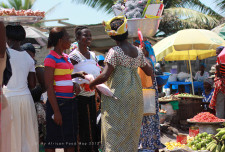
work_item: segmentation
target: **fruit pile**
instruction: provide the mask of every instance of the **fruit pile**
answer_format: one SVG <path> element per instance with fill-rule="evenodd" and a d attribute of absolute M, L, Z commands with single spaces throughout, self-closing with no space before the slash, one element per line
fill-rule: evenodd
<path fill-rule="evenodd" d="M 45 17 L 45 12 L 41 11 L 32 11 L 31 9 L 25 10 L 15 10 L 14 8 L 10 9 L 2 9 L 4 8 L 0 9 L 0 16 L 38 16 Z"/>
<path fill-rule="evenodd" d="M 159 112 L 165 114 L 167 113 L 167 111 L 162 109 L 159 109 Z"/>
<path fill-rule="evenodd" d="M 173 95 L 169 95 L 171 96 L 167 96 L 159 98 L 159 101 L 172 101 L 179 100 L 179 98 Z"/>
<path fill-rule="evenodd" d="M 209 144 L 210 143 L 215 140 L 213 140 L 213 135 L 211 134 L 209 134 L 205 132 L 201 134 L 199 134 L 193 138 L 195 139 L 191 141 L 188 141 L 188 145 L 187 143 L 188 147 L 189 147 L 193 150 L 206 150 Z"/>
<path fill-rule="evenodd" d="M 175 96 L 180 97 L 189 97 L 198 98 L 202 98 L 202 96 L 194 95 L 186 93 L 182 93 Z"/>
<path fill-rule="evenodd" d="M 176 148 L 177 149 L 181 148 L 185 148 L 185 145 L 178 142 L 179 143 L 175 142 L 166 142 L 165 145 L 168 150 L 172 150 Z"/>
<path fill-rule="evenodd" d="M 218 132 L 215 136 L 211 134 L 208 134 L 205 132 L 201 134 L 199 134 L 195 137 L 193 141 L 189 142 L 188 143 L 188 147 L 189 147 L 193 150 L 207 150 L 211 152 L 225 152 L 225 128 L 218 128 L 217 131 Z"/>
<path fill-rule="evenodd" d="M 190 120 L 190 121 L 197 122 L 224 122 L 224 120 L 222 119 L 217 118 L 216 116 L 208 112 L 202 112 L 198 114 L 191 119 Z"/>

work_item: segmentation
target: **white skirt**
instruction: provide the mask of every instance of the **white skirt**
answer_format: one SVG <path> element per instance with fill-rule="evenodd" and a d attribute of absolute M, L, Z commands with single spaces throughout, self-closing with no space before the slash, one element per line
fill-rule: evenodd
<path fill-rule="evenodd" d="M 34 103 L 31 95 L 20 95 L 22 96 L 17 96 L 9 97 L 7 98 L 11 112 L 11 152 L 38 152 L 39 150 L 38 126 L 36 112 Z"/>
<path fill-rule="evenodd" d="M 10 152 L 11 150 L 10 151 L 11 145 L 11 113 L 10 108 L 8 104 L 8 102 L 4 95 L 2 97 L 2 102 L 0 104 L 1 104 L 0 115 L 1 118 L 0 119 L 1 123 L 0 121 L 0 152 Z"/>

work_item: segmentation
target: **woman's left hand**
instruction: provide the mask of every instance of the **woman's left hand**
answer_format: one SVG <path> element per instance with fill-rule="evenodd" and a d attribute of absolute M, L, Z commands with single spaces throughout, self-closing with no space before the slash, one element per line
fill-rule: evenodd
<path fill-rule="evenodd" d="M 76 83 L 75 82 L 73 86 L 74 88 L 74 93 L 77 95 L 81 92 L 80 85 Z"/>

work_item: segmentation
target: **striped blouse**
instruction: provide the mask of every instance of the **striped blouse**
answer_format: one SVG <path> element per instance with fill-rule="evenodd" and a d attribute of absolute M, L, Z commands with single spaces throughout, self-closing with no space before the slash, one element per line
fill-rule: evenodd
<path fill-rule="evenodd" d="M 54 74 L 54 84 L 53 84 L 55 92 L 57 98 L 74 98 L 73 88 L 73 84 L 71 75 L 73 71 L 73 66 L 69 58 L 68 59 L 68 55 L 63 53 L 63 56 L 58 55 L 55 51 L 51 50 L 51 52 L 47 55 L 46 59 L 45 57 L 44 65 L 47 66 L 51 67 L 55 69 Z"/>

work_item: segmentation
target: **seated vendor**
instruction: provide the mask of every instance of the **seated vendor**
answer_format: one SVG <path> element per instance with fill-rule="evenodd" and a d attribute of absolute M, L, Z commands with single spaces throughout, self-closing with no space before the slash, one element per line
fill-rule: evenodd
<path fill-rule="evenodd" d="M 214 82 L 212 78 L 208 78 L 204 80 L 204 90 L 202 94 L 203 98 L 204 98 L 203 101 L 205 103 L 204 106 L 204 111 L 206 111 L 211 112 L 209 108 L 210 107 L 208 107 L 213 95 L 214 90 L 213 85 Z"/>
<path fill-rule="evenodd" d="M 194 78 L 196 82 L 197 81 L 203 82 L 206 78 L 210 77 L 209 76 L 209 73 L 205 71 L 206 66 L 204 65 L 206 64 L 202 63 L 200 65 L 200 71 L 197 72 Z"/>

